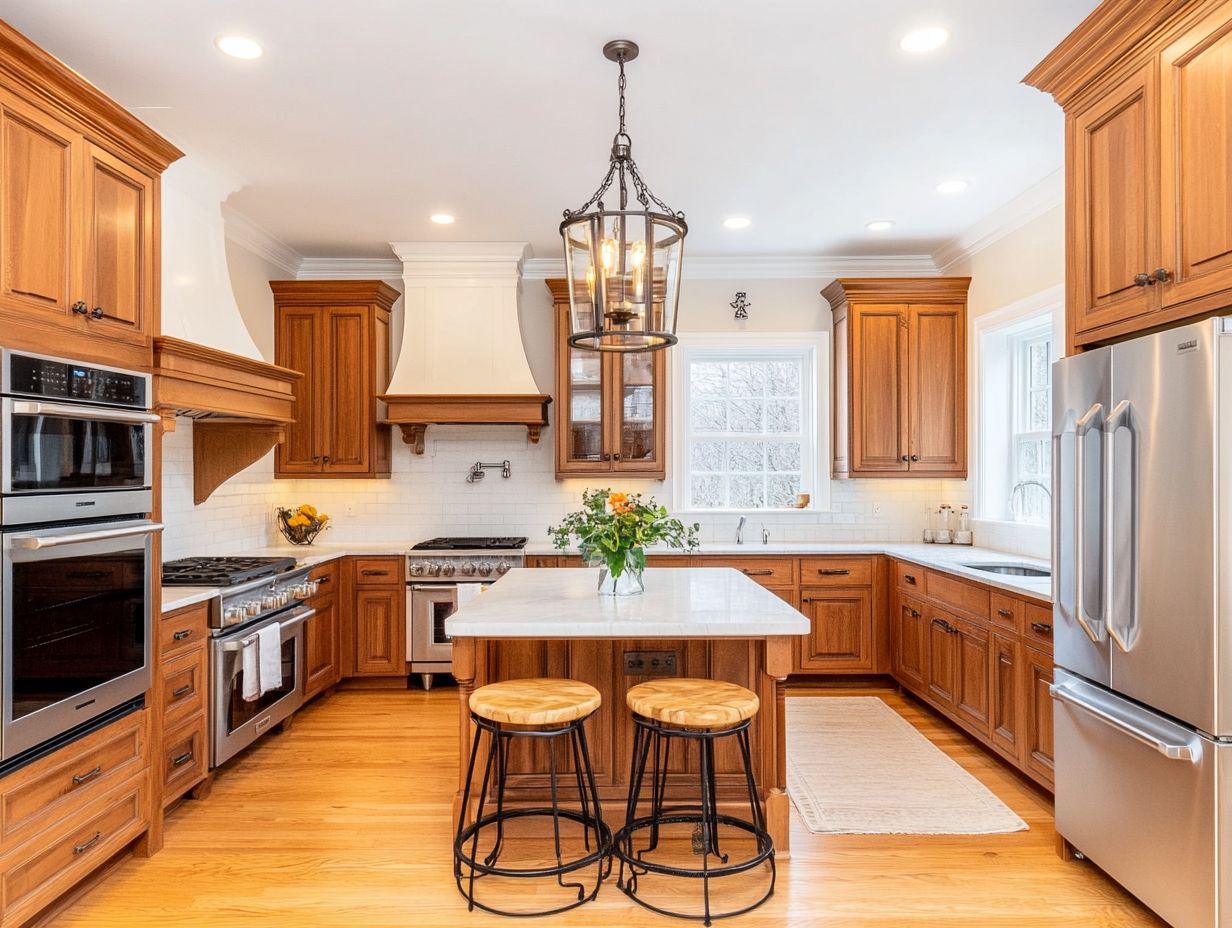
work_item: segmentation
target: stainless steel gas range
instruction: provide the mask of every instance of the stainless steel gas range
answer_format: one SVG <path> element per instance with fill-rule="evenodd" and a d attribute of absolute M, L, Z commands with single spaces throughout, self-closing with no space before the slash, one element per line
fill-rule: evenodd
<path fill-rule="evenodd" d="M 523 549 L 528 538 L 520 537 L 438 537 L 415 545 L 407 558 L 407 658 L 412 673 L 419 673 L 425 689 L 431 689 L 434 673 L 449 673 L 452 668 L 452 644 L 444 629 L 445 621 L 457 608 L 514 567 L 521 567 L 524 563 Z"/>
<path fill-rule="evenodd" d="M 303 704 L 305 688 L 305 624 L 316 612 L 304 604 L 316 591 L 317 583 L 308 579 L 309 567 L 297 568 L 295 558 L 193 558 L 164 563 L 164 585 L 223 586 L 223 594 L 211 602 L 209 621 L 211 631 L 210 654 L 211 769 L 218 767 L 289 716 Z M 277 622 L 281 643 L 281 683 L 253 699 L 244 699 L 242 678 L 245 650 L 256 647 L 259 631 Z"/>

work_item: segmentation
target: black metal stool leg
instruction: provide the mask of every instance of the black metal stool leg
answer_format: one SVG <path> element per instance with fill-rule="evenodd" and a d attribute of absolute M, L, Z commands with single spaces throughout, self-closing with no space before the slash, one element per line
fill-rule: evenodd
<path fill-rule="evenodd" d="M 473 740 L 464 784 L 457 828 L 455 834 L 455 843 L 461 840 L 462 833 L 466 823 L 467 814 L 469 810 L 470 794 L 473 780 L 473 776 L 479 749 L 480 742 L 483 734 L 483 729 L 477 726 Z M 460 881 L 461 877 L 461 859 L 455 852 L 454 863 L 455 878 Z"/>
<path fill-rule="evenodd" d="M 558 777 L 556 739 L 549 739 L 550 783 L 552 819 L 555 855 L 558 871 L 556 875 L 556 881 L 562 888 L 577 889 L 579 902 L 585 898 L 585 885 L 579 882 L 564 882 L 563 863 L 560 829 L 560 813 L 558 797 Z"/>
<path fill-rule="evenodd" d="M 702 864 L 702 874 L 704 925 L 708 928 L 711 924 L 709 857 L 712 851 L 717 823 L 714 819 L 712 812 L 714 805 L 712 773 L 710 750 L 711 739 L 703 738 L 699 743 L 701 794 Z"/>
<path fill-rule="evenodd" d="M 498 858 L 504 841 L 504 802 L 506 782 L 508 744 L 509 735 L 499 733 L 494 736 L 496 750 L 497 798 L 497 809 L 496 838 L 492 849 L 484 861 L 487 866 L 492 866 Z"/>
<path fill-rule="evenodd" d="M 491 773 L 495 754 L 499 743 L 499 725 L 489 732 L 489 745 L 476 813 L 475 821 L 479 822 L 483 817 L 483 811 L 487 798 Z M 468 903 L 468 910 L 473 910 L 475 904 L 474 897 L 474 885 L 477 874 L 476 868 L 472 864 L 469 874 L 467 895 Z M 477 855 L 480 829 L 475 828 L 472 838 L 469 860 L 474 861 Z"/>
<path fill-rule="evenodd" d="M 620 854 L 621 862 L 618 874 L 617 886 L 621 888 L 625 887 L 624 870 L 627 861 L 630 865 L 630 886 L 636 886 L 636 871 L 633 866 L 632 833 L 629 827 L 637 818 L 637 809 L 640 804 L 640 798 L 650 744 L 650 733 L 639 725 L 635 727 L 633 749 L 631 753 L 630 782 L 626 811 L 627 848 Z"/>
<path fill-rule="evenodd" d="M 708 783 L 708 788 L 710 796 L 710 807 L 709 812 L 712 821 L 716 823 L 712 836 L 713 840 L 712 847 L 714 853 L 724 865 L 728 862 L 728 856 L 721 853 L 717 825 L 719 818 L 717 799 L 716 772 L 714 749 L 715 738 L 707 738 L 702 741 L 702 745 L 707 755 Z"/>

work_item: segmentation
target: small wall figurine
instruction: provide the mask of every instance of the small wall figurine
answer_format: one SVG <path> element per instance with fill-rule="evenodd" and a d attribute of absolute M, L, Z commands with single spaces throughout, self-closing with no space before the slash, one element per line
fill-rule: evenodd
<path fill-rule="evenodd" d="M 735 310 L 734 317 L 737 320 L 748 320 L 748 309 L 752 304 L 747 301 L 747 291 L 738 291 L 735 295 L 735 300 L 729 304 Z"/>

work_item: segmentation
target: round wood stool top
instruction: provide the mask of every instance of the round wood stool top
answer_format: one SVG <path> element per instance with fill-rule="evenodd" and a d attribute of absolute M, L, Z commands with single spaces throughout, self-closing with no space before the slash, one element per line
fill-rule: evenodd
<path fill-rule="evenodd" d="M 602 704 L 601 692 L 588 684 L 570 679 L 532 678 L 506 681 L 486 685 L 474 691 L 469 698 L 469 706 L 472 712 L 483 718 L 494 722 L 528 726 L 564 724 L 588 716 Z"/>
<path fill-rule="evenodd" d="M 664 723 L 690 728 L 710 729 L 735 725 L 756 715 L 759 708 L 759 697 L 750 690 L 732 683 L 701 679 L 671 678 L 642 683 L 630 689 L 627 694 L 627 705 L 635 714 Z"/>

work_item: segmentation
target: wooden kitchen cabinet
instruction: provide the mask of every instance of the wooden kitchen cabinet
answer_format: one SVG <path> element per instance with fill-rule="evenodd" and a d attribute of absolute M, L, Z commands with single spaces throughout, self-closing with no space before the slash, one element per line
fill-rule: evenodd
<path fill-rule="evenodd" d="M 581 350 L 568 346 L 570 332 L 568 286 L 564 279 L 547 280 L 556 309 L 556 478 L 607 474 L 662 479 L 666 476 L 666 351 L 627 354 Z"/>
<path fill-rule="evenodd" d="M 991 651 L 992 667 L 991 678 L 990 723 L 990 742 L 992 747 L 1012 762 L 1019 763 L 1021 754 L 1022 698 L 1022 645 L 1010 636 L 998 633 L 993 635 Z"/>
<path fill-rule="evenodd" d="M 873 672 L 875 660 L 873 634 L 873 597 L 871 589 L 813 588 L 805 587 L 801 593 L 801 609 L 811 622 L 811 631 L 798 639 L 797 670 L 804 672 Z"/>
<path fill-rule="evenodd" d="M 4 24 L 0 22 L 0 322 L 5 328 L 5 346 L 149 370 L 153 337 L 158 330 L 160 205 L 159 175 L 183 154 L 67 68 L 61 67 Z"/>
<path fill-rule="evenodd" d="M 1151 4 L 1106 0 L 1077 29 L 1026 77 L 1025 82 L 1051 94 L 1066 113 L 1067 333 L 1071 352 L 1179 321 L 1225 311 L 1232 298 L 1232 226 L 1223 205 L 1232 194 L 1232 166 L 1227 143 L 1232 117 L 1227 101 L 1232 89 L 1232 1 L 1196 0 L 1185 3 Z"/>
<path fill-rule="evenodd" d="M 1025 647 L 1022 651 L 1024 660 L 1025 694 L 1024 704 L 1026 712 L 1023 722 L 1023 749 L 1020 762 L 1028 771 L 1051 788 L 1054 780 L 1053 709 L 1050 688 L 1053 681 L 1053 657 L 1051 653 L 1034 647 Z"/>
<path fill-rule="evenodd" d="M 354 670 L 355 676 L 403 676 L 406 671 L 405 587 L 402 557 L 354 557 L 353 562 L 355 598 Z"/>
<path fill-rule="evenodd" d="M 287 440 L 277 447 L 275 477 L 389 477 L 391 464 L 391 429 L 384 423 L 384 404 L 378 397 L 386 391 L 390 374 L 390 310 L 399 293 L 381 281 L 270 281 L 275 301 L 275 363 L 303 374 L 296 395 L 296 421 L 287 428 Z"/>
<path fill-rule="evenodd" d="M 166 613 L 158 621 L 160 659 L 155 675 L 153 691 L 156 695 L 158 740 L 153 755 L 162 808 L 181 800 L 186 793 L 200 786 L 209 776 L 209 685 L 208 620 L 209 604 L 203 602 Z"/>
<path fill-rule="evenodd" d="M 319 583 L 316 593 L 306 604 L 317 611 L 306 623 L 306 671 L 305 700 L 310 699 L 338 683 L 341 678 L 341 633 L 339 587 L 338 578 L 340 574 L 337 561 L 331 561 L 313 568 L 309 578 Z"/>
<path fill-rule="evenodd" d="M 977 734 L 984 738 L 988 736 L 991 700 L 991 660 L 990 637 L 986 629 L 975 623 L 958 620 L 953 623 L 954 630 L 951 643 L 954 650 L 955 681 L 954 708 L 955 714 Z"/>
<path fill-rule="evenodd" d="M 834 476 L 839 477 L 910 476 L 965 477 L 967 472 L 966 421 L 966 297 L 970 278 L 839 279 L 822 291 L 834 313 L 835 351 L 833 402 Z"/>
<path fill-rule="evenodd" d="M 895 598 L 891 635 L 892 643 L 892 671 L 895 677 L 915 688 L 923 688 L 925 684 L 925 670 L 927 639 L 927 620 L 924 614 L 926 607 L 920 600 L 899 594 Z"/>

